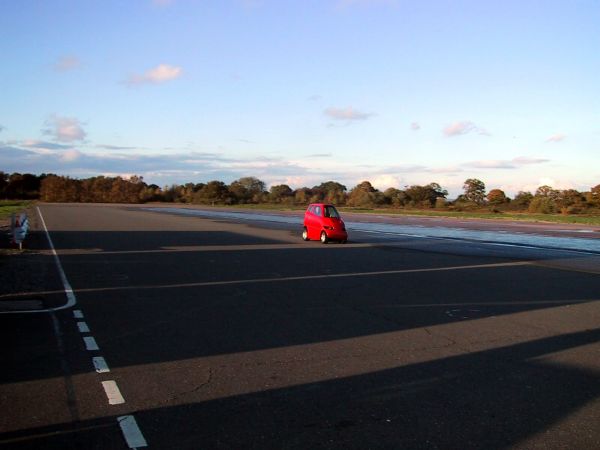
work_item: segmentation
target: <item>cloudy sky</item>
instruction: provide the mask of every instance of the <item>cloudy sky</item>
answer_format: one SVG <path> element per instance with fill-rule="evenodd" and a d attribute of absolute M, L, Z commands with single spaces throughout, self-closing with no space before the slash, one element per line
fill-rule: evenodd
<path fill-rule="evenodd" d="M 600 4 L 597 0 L 568 2 L 564 1 L 251 0 L 20 1 L 0 3 L 0 169 L 6 172 L 57 173 L 81 178 L 96 175 L 142 175 L 147 182 L 160 185 L 216 180 L 230 182 L 243 176 L 256 176 L 271 185 L 285 183 L 296 189 L 334 179 L 351 187 L 366 178 L 380 189 L 437 182 L 456 196 L 467 178 L 483 179 L 488 189 L 500 188 L 511 194 L 543 185 L 586 190 L 600 182 Z"/>

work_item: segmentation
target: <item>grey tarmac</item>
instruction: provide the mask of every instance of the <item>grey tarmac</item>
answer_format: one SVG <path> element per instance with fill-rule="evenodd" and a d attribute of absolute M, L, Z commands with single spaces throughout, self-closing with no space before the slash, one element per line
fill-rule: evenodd
<path fill-rule="evenodd" d="M 597 255 L 556 250 L 496 246 L 469 240 L 443 240 L 354 232 L 348 245 L 303 242 L 295 224 L 191 216 L 127 205 L 39 205 L 77 304 L 73 308 L 59 309 L 67 300 L 39 218 L 35 220 L 28 252 L 0 259 L 2 271 L 8 273 L 15 264 L 32 268 L 33 283 L 4 284 L 0 294 L 1 372 L 0 379 L 0 448 L 128 448 L 123 426 L 133 417 L 148 448 L 183 449 L 400 449 L 527 449 L 600 448 L 600 266 Z M 20 304 L 32 311 L 42 306 L 55 311 L 5 314 Z M 113 386 L 117 386 L 124 402 L 110 404 Z M 87 350 L 83 337 L 93 337 L 99 350 Z M 98 371 L 97 361 L 101 357 L 108 370 Z M 578 233 L 557 232 L 577 240 Z"/>

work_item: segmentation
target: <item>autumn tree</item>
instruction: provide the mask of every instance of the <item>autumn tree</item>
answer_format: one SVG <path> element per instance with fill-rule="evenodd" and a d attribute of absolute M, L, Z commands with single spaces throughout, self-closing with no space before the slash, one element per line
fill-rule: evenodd
<path fill-rule="evenodd" d="M 80 198 L 79 194 L 80 190 L 80 181 L 65 177 L 52 175 L 43 179 L 41 183 L 40 194 L 40 200 L 47 202 L 79 202 Z"/>
<path fill-rule="evenodd" d="M 489 204 L 492 205 L 499 205 L 507 203 L 509 200 L 507 196 L 506 197 L 505 192 L 500 189 L 493 189 L 488 192 L 488 193 L 486 197 Z"/>

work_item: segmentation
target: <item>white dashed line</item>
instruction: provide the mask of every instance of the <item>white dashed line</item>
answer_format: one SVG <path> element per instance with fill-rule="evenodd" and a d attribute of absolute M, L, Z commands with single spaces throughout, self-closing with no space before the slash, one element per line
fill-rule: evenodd
<path fill-rule="evenodd" d="M 74 310 L 73 313 L 73 317 L 76 319 L 83 319 L 84 317 L 83 312 L 80 310 Z"/>
<path fill-rule="evenodd" d="M 90 330 L 86 322 L 77 322 L 77 325 L 80 333 L 89 333 L 90 331 Z"/>
<path fill-rule="evenodd" d="M 135 419 L 131 414 L 126 416 L 121 416 L 117 419 L 121 428 L 123 434 L 127 443 L 128 447 L 133 449 L 135 448 L 148 447 L 147 443 L 139 428 Z"/>
<path fill-rule="evenodd" d="M 115 381 L 110 379 L 109 381 L 103 381 L 102 384 L 108 399 L 110 405 L 114 405 L 126 403 Z"/>
<path fill-rule="evenodd" d="M 99 350 L 99 348 L 94 338 L 88 336 L 83 338 L 84 342 L 85 342 L 86 350 L 91 351 L 95 351 Z"/>
<path fill-rule="evenodd" d="M 110 370 L 104 358 L 102 357 L 94 357 L 92 360 L 94 366 L 97 373 L 106 373 L 110 372 Z"/>

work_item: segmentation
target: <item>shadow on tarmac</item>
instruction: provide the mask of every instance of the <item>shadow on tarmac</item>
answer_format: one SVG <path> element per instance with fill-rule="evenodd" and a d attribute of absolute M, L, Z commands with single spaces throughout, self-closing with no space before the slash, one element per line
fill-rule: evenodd
<path fill-rule="evenodd" d="M 198 288 L 185 283 L 317 275 L 504 263 L 511 259 L 478 254 L 418 249 L 330 246 L 301 242 L 297 251 L 257 249 L 252 250 L 185 252 L 173 250 L 150 254 L 134 252 L 180 246 L 282 244 L 279 240 L 215 231 L 205 232 L 86 233 L 53 231 L 52 237 L 58 249 L 80 249 L 79 253 L 60 256 L 90 326 L 114 368 L 159 363 L 340 340 L 578 303 L 597 298 L 600 282 L 597 275 L 523 266 L 333 279 L 317 279 L 248 285 L 242 284 Z M 544 355 L 599 343 L 599 328 L 478 352 L 342 378 L 262 391 L 190 404 L 137 411 L 136 416 L 152 448 L 422 448 L 501 449 L 516 445 L 556 424 L 598 398 L 600 374 L 577 367 L 541 361 Z M 103 419 L 0 434 L 0 446 L 11 448 L 70 448 L 74 440 L 112 447 L 100 435 L 107 422 Z M 60 364 L 4 369 L 0 375 L 1 384 L 61 376 Z M 20 316 L 0 317 L 2 339 L 27 329 L 33 333 L 39 320 Z M 589 448 L 599 437 L 595 423 L 582 423 L 574 441 L 567 442 L 571 448 Z M 59 315 L 63 329 L 75 325 L 68 310 Z M 14 362 L 4 348 L 3 361 Z M 176 443 L 165 440 L 175 435 L 181 437 Z M 117 289 L 109 296 L 102 288 Z M 460 317 L 451 313 L 458 308 Z"/>
<path fill-rule="evenodd" d="M 600 342 L 599 329 L 548 338 L 521 344 L 351 377 L 260 392 L 181 406 L 137 411 L 136 416 L 151 448 L 219 448 L 294 449 L 317 448 L 329 449 L 400 448 L 423 449 L 451 448 L 472 449 L 501 449 L 525 443 L 527 438 L 537 435 L 584 407 L 600 395 L 599 373 L 565 365 L 549 364 L 540 360 L 546 355 Z M 110 418 L 0 434 L 0 445 L 16 449 L 39 448 L 72 448 L 74 441 L 104 443 L 100 432 Z M 599 435 L 595 423 L 581 423 L 581 429 L 567 442 L 548 441 L 546 448 L 591 448 Z M 172 435 L 181 437 L 175 443 Z"/>

